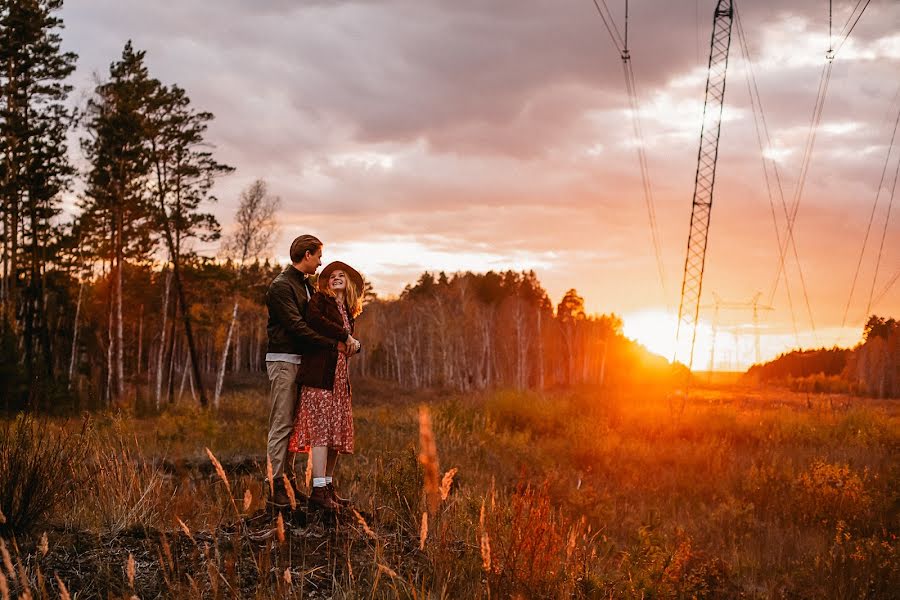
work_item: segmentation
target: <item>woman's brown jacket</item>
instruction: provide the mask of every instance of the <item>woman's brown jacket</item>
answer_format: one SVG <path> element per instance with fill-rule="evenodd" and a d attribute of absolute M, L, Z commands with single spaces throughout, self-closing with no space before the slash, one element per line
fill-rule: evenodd
<path fill-rule="evenodd" d="M 297 378 L 298 385 L 302 385 L 330 390 L 334 388 L 335 371 L 337 366 L 338 352 L 337 348 L 327 348 L 315 347 L 304 352 Z M 316 291 L 310 299 L 307 306 L 306 319 L 307 324 L 317 333 L 325 337 L 335 339 L 346 339 L 346 332 L 344 328 L 342 317 L 335 298 L 320 291 Z M 354 317 L 348 312 L 351 334 L 354 326 Z"/>

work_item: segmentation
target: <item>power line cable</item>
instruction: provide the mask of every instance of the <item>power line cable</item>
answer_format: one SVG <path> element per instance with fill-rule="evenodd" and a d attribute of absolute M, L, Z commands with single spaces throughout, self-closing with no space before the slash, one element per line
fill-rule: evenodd
<path fill-rule="evenodd" d="M 621 55 L 623 66 L 623 70 L 632 116 L 632 125 L 639 162 L 643 193 L 649 221 L 660 283 L 666 305 L 671 310 L 670 301 L 666 283 L 666 279 L 660 239 L 655 210 L 652 187 L 647 158 L 645 149 L 646 145 L 640 118 L 640 105 L 628 44 L 628 32 L 629 4 L 626 0 L 625 7 L 624 46 Z"/>
<path fill-rule="evenodd" d="M 801 164 L 801 168 L 788 226 L 790 231 L 793 230 L 805 183 L 819 126 L 824 109 L 824 105 L 831 76 L 833 61 L 837 53 L 849 37 L 871 0 L 866 0 L 863 6 L 863 0 L 858 0 L 852 11 L 850 16 L 843 26 L 839 35 L 841 39 L 836 48 L 832 46 L 830 38 L 826 59 L 820 78 L 819 86 L 810 127 Z M 780 276 L 780 272 L 775 279 L 770 297 L 770 303 L 774 297 Z M 831 33 L 831 1 L 829 7 L 829 30 Z M 782 252 L 786 251 L 786 247 Z"/>
<path fill-rule="evenodd" d="M 777 246 L 779 250 L 782 244 L 773 194 L 765 150 L 771 143 L 768 128 L 756 79 L 749 47 L 743 28 L 740 14 L 735 8 L 735 16 L 740 44 L 747 69 L 745 73 L 750 101 L 754 117 L 754 125 L 759 146 L 770 209 L 775 232 Z M 789 285 L 787 281 L 787 272 L 782 263 L 781 267 L 786 279 L 785 284 L 791 320 L 796 343 L 800 346 L 799 332 Z M 783 188 L 777 164 L 773 159 L 769 159 L 772 164 L 773 174 L 784 211 L 787 213 Z M 784 262 L 784 255 L 779 253 L 780 261 Z"/>
<path fill-rule="evenodd" d="M 781 248 L 780 255 L 785 254 L 788 241 L 793 241 L 793 230 L 801 201 L 803 191 L 811 160 L 816 137 L 824 109 L 824 105 L 831 76 L 833 61 L 837 53 L 847 40 L 868 6 L 871 0 L 858 0 L 850 16 L 843 26 L 839 35 L 841 39 L 836 47 L 831 46 L 833 40 L 829 39 L 829 49 L 826 53 L 826 61 L 821 74 L 816 100 L 802 160 L 800 174 L 788 223 L 788 235 Z M 769 302 L 774 299 L 784 262 L 780 256 Z M 831 17 L 832 9 L 830 1 L 829 6 L 829 38 L 831 37 Z M 814 335 L 817 339 L 815 326 L 811 319 Z M 807 307 L 809 311 L 808 295 L 806 296 Z M 801 283 L 803 278 L 801 270 Z"/>
<path fill-rule="evenodd" d="M 593 0 L 593 3 L 604 24 L 617 51 L 621 54 L 625 46 L 624 42 L 616 27 L 610 11 L 604 0 Z M 601 7 L 601 2 L 606 12 L 605 14 L 604 11 Z"/>
<path fill-rule="evenodd" d="M 833 0 L 829 0 L 829 11 L 828 15 L 829 29 L 829 43 L 828 54 L 833 54 L 833 38 L 832 34 L 833 20 Z"/>
<path fill-rule="evenodd" d="M 841 325 L 841 329 L 845 326 L 855 288 L 858 278 L 871 229 L 874 219 L 885 177 L 893 149 L 897 131 L 900 124 L 900 110 L 898 110 L 889 145 L 880 179 L 876 191 L 875 198 L 867 225 L 855 271 L 853 277 L 848 298 L 843 315 Z M 868 301 L 871 303 L 871 293 Z"/>
<path fill-rule="evenodd" d="M 888 292 L 891 288 L 900 278 L 900 269 L 898 269 L 872 302 L 872 306 L 876 305 L 886 296 Z"/>
<path fill-rule="evenodd" d="M 858 0 L 858 1 L 851 14 L 840 33 L 841 39 L 833 51 L 835 55 L 847 40 L 868 6 L 871 0 L 866 0 L 858 14 L 856 12 L 859 7 L 862 3 L 862 0 Z"/>
<path fill-rule="evenodd" d="M 625 1 L 624 37 L 619 31 L 605 0 L 593 0 L 594 5 L 603 22 L 613 44 L 618 51 L 623 64 L 623 71 L 632 119 L 634 142 L 637 150 L 644 198 L 647 211 L 651 235 L 660 283 L 665 303 L 671 309 L 667 287 L 660 239 L 655 211 L 652 188 L 645 148 L 645 140 L 640 119 L 640 105 L 628 45 L 629 3 Z"/>
<path fill-rule="evenodd" d="M 866 315 L 867 317 L 871 309 L 873 296 L 882 257 L 888 226 L 890 221 L 892 205 L 896 189 L 897 182 L 900 175 L 900 160 L 898 160 L 897 168 L 895 170 L 894 180 L 892 185 L 891 192 L 880 245 L 876 261 L 875 271 L 870 291 L 866 309 Z"/>

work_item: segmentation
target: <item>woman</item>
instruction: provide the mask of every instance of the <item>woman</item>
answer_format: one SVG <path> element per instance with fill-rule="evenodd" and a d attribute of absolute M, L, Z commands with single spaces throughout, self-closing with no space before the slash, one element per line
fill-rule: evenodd
<path fill-rule="evenodd" d="M 289 445 L 290 452 L 311 452 L 313 488 L 309 498 L 310 508 L 335 510 L 351 502 L 337 495 L 332 477 L 339 453 L 353 453 L 353 429 L 348 362 L 349 356 L 360 351 L 360 343 L 352 338 L 355 319 L 361 311 L 361 292 L 363 288 L 363 279 L 356 269 L 336 260 L 325 267 L 319 277 L 316 291 L 309 300 L 306 318 L 308 325 L 321 335 L 337 339 L 344 331 L 350 334 L 346 353 L 333 349 L 317 349 L 304 353 L 297 380 L 301 392 Z"/>

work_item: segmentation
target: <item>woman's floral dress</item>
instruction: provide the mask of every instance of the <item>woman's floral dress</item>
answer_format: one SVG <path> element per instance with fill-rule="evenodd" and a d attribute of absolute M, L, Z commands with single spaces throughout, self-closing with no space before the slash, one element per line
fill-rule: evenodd
<path fill-rule="evenodd" d="M 348 364 L 348 356 L 344 353 L 339 351 L 336 369 L 333 390 L 305 386 L 301 388 L 300 396 L 289 445 L 290 452 L 309 452 L 311 447 L 329 447 L 341 453 L 352 453 L 354 436 Z M 351 329 L 346 307 L 344 302 L 337 302 L 342 317 L 345 330 L 349 333 Z"/>

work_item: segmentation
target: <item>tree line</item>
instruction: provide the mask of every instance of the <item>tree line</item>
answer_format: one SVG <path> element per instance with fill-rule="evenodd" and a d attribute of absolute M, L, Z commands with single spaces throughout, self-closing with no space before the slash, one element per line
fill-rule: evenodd
<path fill-rule="evenodd" d="M 533 272 L 519 273 L 508 271 L 504 273 L 423 274 L 415 285 L 407 286 L 398 299 L 369 299 L 357 324 L 358 337 L 365 343 L 365 350 L 353 363 L 354 373 L 392 381 L 409 388 L 440 387 L 465 391 L 496 387 L 541 389 L 561 385 L 619 382 L 650 374 L 668 374 L 667 361 L 624 337 L 621 319 L 615 315 L 587 315 L 583 300 L 574 289 L 568 291 L 555 308 Z"/>
<path fill-rule="evenodd" d="M 880 398 L 900 397 L 900 323 L 896 319 L 871 315 L 864 327 L 862 342 L 852 349 L 837 348 L 793 351 L 785 353 L 766 363 L 752 366 L 747 373 L 748 377 L 761 382 L 785 382 L 791 380 L 816 377 L 832 378 L 843 383 L 845 388 L 863 395 Z"/>

